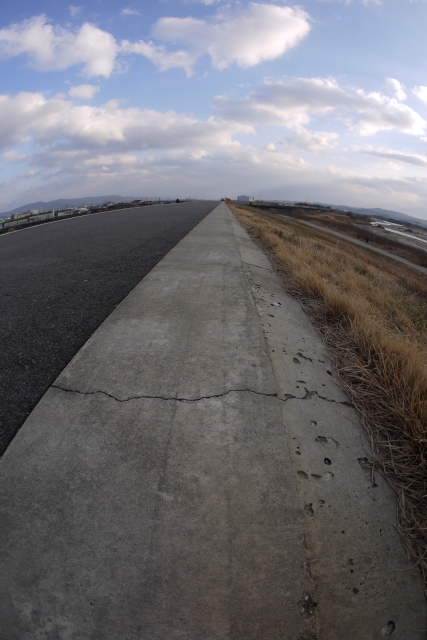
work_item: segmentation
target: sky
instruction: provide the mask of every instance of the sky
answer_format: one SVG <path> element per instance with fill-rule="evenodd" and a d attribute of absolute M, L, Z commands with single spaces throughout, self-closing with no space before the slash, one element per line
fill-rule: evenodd
<path fill-rule="evenodd" d="M 113 194 L 138 197 L 216 198 L 249 195 L 264 199 L 309 200 L 343 205 L 392 209 L 427 219 L 427 0 L 308 0 L 299 4 L 284 1 L 160 0 L 87 0 L 80 5 L 55 0 L 2 0 L 0 23 L 0 212 L 34 201 Z"/>

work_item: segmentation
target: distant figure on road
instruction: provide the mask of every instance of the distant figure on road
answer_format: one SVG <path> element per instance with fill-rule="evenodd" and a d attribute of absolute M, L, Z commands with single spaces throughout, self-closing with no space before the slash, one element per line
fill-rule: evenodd
<path fill-rule="evenodd" d="M 179 203 L 180 202 L 178 198 L 176 199 L 176 203 Z"/>
<path fill-rule="evenodd" d="M 366 240 L 365 240 L 368 245 L 369 242 L 369 237 L 366 237 Z"/>

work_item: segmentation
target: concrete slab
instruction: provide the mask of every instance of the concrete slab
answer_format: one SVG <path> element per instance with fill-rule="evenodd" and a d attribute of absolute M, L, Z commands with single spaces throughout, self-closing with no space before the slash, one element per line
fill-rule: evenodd
<path fill-rule="evenodd" d="M 259 315 L 267 350 L 271 358 L 285 423 L 304 516 L 310 570 L 314 583 L 318 635 L 321 640 L 340 640 L 349 637 L 355 640 L 373 640 L 392 635 L 393 639 L 409 640 L 427 637 L 427 612 L 420 571 L 408 558 L 396 530 L 396 503 L 392 491 L 381 476 L 376 475 L 374 480 L 361 468 L 360 461 L 369 457 L 370 446 L 357 414 L 348 398 L 336 384 L 332 376 L 332 367 L 320 338 L 297 301 L 286 294 L 280 278 L 276 275 L 266 257 L 252 242 L 240 225 L 234 220 L 233 226 Z"/>
<path fill-rule="evenodd" d="M 312 580 L 307 572 L 304 524 L 282 410 L 258 318 L 226 206 L 219 206 L 166 256 L 102 325 L 38 404 L 0 461 L 0 640 L 168 640 L 175 637 L 191 640 L 293 640 L 314 637 Z"/>
<path fill-rule="evenodd" d="M 253 388 L 263 393 L 276 393 L 275 383 L 258 325 L 240 256 L 236 248 L 230 224 L 224 214 L 220 219 L 218 209 L 215 216 L 210 216 L 171 251 L 126 299 L 89 340 L 55 382 L 60 387 L 74 389 L 87 393 L 101 389 L 121 399 L 139 396 L 151 396 L 196 398 L 222 393 L 231 389 Z"/>

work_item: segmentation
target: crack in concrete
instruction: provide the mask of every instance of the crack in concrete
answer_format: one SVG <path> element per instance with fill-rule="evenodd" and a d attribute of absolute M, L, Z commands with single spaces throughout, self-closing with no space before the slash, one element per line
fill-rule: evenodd
<path fill-rule="evenodd" d="M 340 404 L 349 407 L 353 407 L 352 403 L 345 401 L 339 401 L 322 396 L 316 391 L 310 391 L 305 387 L 305 394 L 303 397 L 299 397 L 292 394 L 285 394 L 282 399 L 279 396 L 279 400 L 286 402 L 289 400 L 295 399 L 303 401 L 309 399 L 314 396 L 316 396 L 320 399 L 332 403 Z"/>
<path fill-rule="evenodd" d="M 88 396 L 93 395 L 103 395 L 121 403 L 125 403 L 132 400 L 149 399 L 157 399 L 167 401 L 172 401 L 186 403 L 195 403 L 204 400 L 224 397 L 232 393 L 250 393 L 267 397 L 272 397 L 284 402 L 291 400 L 298 400 L 303 401 L 315 396 L 322 400 L 332 403 L 340 404 L 349 407 L 353 407 L 352 404 L 346 401 L 339 401 L 322 396 L 316 391 L 311 391 L 305 388 L 305 394 L 302 398 L 291 394 L 285 394 L 282 398 L 275 393 L 266 393 L 247 388 L 239 389 L 231 389 L 221 393 L 191 398 L 154 395 L 142 395 L 132 396 L 125 398 L 119 398 L 107 392 L 101 390 L 86 392 L 75 389 L 69 389 L 55 384 L 51 387 L 67 393 L 71 393 Z"/>
<path fill-rule="evenodd" d="M 104 395 L 120 403 L 125 403 L 132 400 L 147 399 L 157 399 L 167 401 L 171 401 L 187 403 L 195 403 L 204 400 L 224 397 L 231 393 L 235 393 L 246 392 L 267 397 L 278 398 L 277 393 L 266 393 L 247 388 L 239 389 L 231 389 L 222 393 L 202 396 L 196 398 L 174 397 L 151 395 L 145 395 L 131 396 L 127 398 L 121 399 L 107 392 L 101 390 L 86 392 L 74 389 L 65 388 L 55 384 L 51 387 L 67 393 L 71 393 L 88 396 L 97 394 Z"/>
<path fill-rule="evenodd" d="M 247 242 L 253 244 L 255 243 L 250 239 L 247 239 L 237 235 L 236 234 L 235 232 L 235 236 L 238 242 L 240 241 Z M 236 231 L 235 229 L 234 231 Z"/>
<path fill-rule="evenodd" d="M 264 270 L 268 271 L 269 273 L 273 273 L 273 271 L 264 267 L 261 267 L 261 266 L 249 263 L 244 263 L 245 266 L 250 266 L 258 268 Z"/>

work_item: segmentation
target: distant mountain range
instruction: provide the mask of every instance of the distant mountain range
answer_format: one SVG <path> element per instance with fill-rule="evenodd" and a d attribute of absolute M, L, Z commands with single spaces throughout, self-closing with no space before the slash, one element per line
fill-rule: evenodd
<path fill-rule="evenodd" d="M 387 210 L 380 208 L 358 208 L 346 206 L 340 206 L 330 205 L 334 208 L 343 209 L 356 213 L 358 213 L 372 217 L 376 217 L 390 219 L 394 219 L 399 221 L 406 222 L 414 224 L 418 224 L 422 226 L 427 228 L 427 219 L 422 219 L 416 218 L 403 213 L 391 210 Z"/>
<path fill-rule="evenodd" d="M 40 201 L 27 204 L 6 212 L 1 213 L 0 216 L 5 216 L 33 209 L 42 209 L 44 210 L 61 209 L 74 206 L 82 206 L 85 204 L 102 204 L 106 202 L 129 202 L 136 199 L 144 199 L 146 198 L 129 197 L 125 197 L 118 195 L 106 195 L 102 196 L 96 196 L 77 198 L 60 199 L 44 202 L 46 201 Z"/>
<path fill-rule="evenodd" d="M 50 201 L 40 201 L 26 204 L 9 211 L 1 213 L 0 217 L 4 217 L 15 213 L 19 213 L 33 209 L 44 210 L 61 209 L 74 206 L 81 206 L 85 204 L 102 204 L 106 202 L 129 202 L 136 199 L 149 200 L 158 199 L 152 196 L 146 197 L 112 195 L 105 195 L 101 196 L 91 196 L 80 198 L 59 199 Z M 336 209 L 345 210 L 373 217 L 380 217 L 420 225 L 427 228 L 427 220 L 416 218 L 400 212 L 378 208 L 361 208 L 344 205 L 333 205 L 325 203 L 314 203 L 324 206 L 330 206 Z M 279 202 L 292 203 L 295 201 L 281 200 Z"/>

